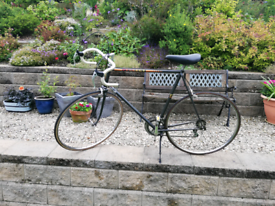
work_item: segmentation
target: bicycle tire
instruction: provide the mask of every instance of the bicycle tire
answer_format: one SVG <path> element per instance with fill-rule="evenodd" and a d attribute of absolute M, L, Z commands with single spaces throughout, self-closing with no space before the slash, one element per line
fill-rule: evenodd
<path fill-rule="evenodd" d="M 123 113 L 123 109 L 121 101 L 114 95 L 108 92 L 105 93 L 106 99 L 100 116 L 100 114 L 103 100 L 100 90 L 83 95 L 68 105 L 59 115 L 57 119 L 55 124 L 54 131 L 55 138 L 58 144 L 62 147 L 69 150 L 80 151 L 89 149 L 94 147 L 98 145 L 110 137 L 115 131 L 119 125 L 121 121 Z M 93 107 L 92 112 L 89 116 L 89 120 L 79 123 L 73 122 L 72 118 L 65 115 L 73 105 L 78 102 L 87 102 L 92 103 Z M 93 125 L 96 121 L 97 123 Z M 99 104 L 96 103 L 99 101 Z M 99 120 L 98 115 L 100 118 Z"/>
<path fill-rule="evenodd" d="M 200 120 L 197 116 L 189 95 L 185 97 L 175 103 L 168 112 L 165 121 L 165 126 L 168 130 L 166 133 L 169 141 L 177 148 L 182 151 L 192 154 L 209 154 L 218 151 L 222 149 L 232 142 L 238 133 L 241 123 L 241 119 L 240 114 L 235 104 L 225 96 L 218 93 L 208 92 L 202 92 L 194 94 L 194 104 L 200 117 Z"/>

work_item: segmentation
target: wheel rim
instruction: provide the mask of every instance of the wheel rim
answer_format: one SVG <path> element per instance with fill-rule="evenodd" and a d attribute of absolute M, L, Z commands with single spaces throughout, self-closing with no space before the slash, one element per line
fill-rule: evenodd
<path fill-rule="evenodd" d="M 180 131 L 168 131 L 167 134 L 169 141 L 176 147 L 182 151 L 192 154 L 206 154 L 215 152 L 223 148 L 233 141 L 239 131 L 240 125 L 240 115 L 238 110 L 234 103 L 222 95 L 210 92 L 204 92 L 200 93 L 197 93 L 197 99 L 194 101 L 201 118 L 199 121 L 195 113 L 190 98 L 187 96 L 175 103 L 167 114 L 165 122 L 165 128 L 172 130 L 182 130 Z M 230 104 L 230 111 L 229 126 L 225 126 L 228 118 L 228 109 L 225 106 L 220 116 L 217 116 L 220 110 L 223 101 L 225 101 L 228 107 Z M 203 124 L 205 124 L 206 130 L 203 129 Z M 205 101 L 202 101 L 204 97 Z M 187 129 L 184 132 L 183 129 Z"/>
<path fill-rule="evenodd" d="M 121 121 L 123 112 L 122 105 L 119 99 L 115 96 L 109 93 L 106 94 L 105 105 L 99 121 L 97 122 L 97 118 L 100 112 L 99 108 L 96 113 L 95 110 L 100 92 L 95 92 L 82 96 L 67 106 L 59 116 L 56 122 L 54 131 L 56 140 L 59 144 L 66 149 L 73 150 L 84 150 L 92 148 L 96 146 L 104 141 L 110 137 L 116 130 Z M 86 121 L 79 123 L 73 122 L 71 117 L 67 117 L 63 114 L 72 107 L 71 106 L 77 102 L 83 102 L 86 101 L 93 104 L 93 111 L 90 118 Z M 102 101 L 102 97 L 100 97 L 100 103 Z M 94 126 L 95 121 L 96 122 L 95 126 Z"/>

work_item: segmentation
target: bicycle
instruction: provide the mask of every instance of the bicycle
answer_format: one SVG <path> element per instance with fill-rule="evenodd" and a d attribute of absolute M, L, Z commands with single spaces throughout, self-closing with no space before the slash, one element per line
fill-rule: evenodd
<path fill-rule="evenodd" d="M 161 141 L 164 135 L 166 135 L 171 144 L 180 150 L 192 154 L 207 154 L 219 151 L 231 143 L 237 135 L 240 128 L 241 121 L 240 114 L 236 105 L 228 98 L 222 94 L 211 92 L 200 92 L 194 93 L 185 77 L 184 69 L 178 70 L 127 69 L 123 69 L 115 68 L 115 64 L 110 58 L 111 54 L 106 54 L 95 48 L 90 48 L 81 52 L 77 51 L 77 55 L 80 56 L 81 61 L 87 64 L 96 64 L 96 62 L 87 61 L 83 56 L 88 52 L 97 52 L 108 61 L 108 68 L 102 72 L 95 69 L 93 76 L 93 82 L 95 76 L 99 76 L 102 84 L 98 91 L 91 92 L 83 95 L 68 105 L 59 115 L 56 121 L 54 131 L 55 138 L 59 145 L 68 150 L 80 151 L 89 149 L 98 145 L 107 139 L 115 132 L 121 121 L 123 113 L 122 100 L 145 122 L 145 129 L 151 135 L 160 137 L 159 146 L 159 162 L 161 162 Z M 147 118 L 124 97 L 117 91 L 118 83 L 109 83 L 110 71 L 154 72 L 171 73 L 176 73 L 177 77 L 173 85 L 172 89 L 160 114 L 156 115 L 155 117 Z M 92 113 L 87 116 L 88 121 L 80 123 L 75 123 L 69 118 L 64 115 L 76 102 L 87 102 L 92 103 L 93 107 Z M 184 65 L 197 63 L 201 58 L 200 54 L 192 54 L 188 55 L 170 55 L 166 56 L 167 59 Z M 168 109 L 173 95 L 181 79 L 187 89 L 187 95 L 183 97 L 175 103 Z"/>

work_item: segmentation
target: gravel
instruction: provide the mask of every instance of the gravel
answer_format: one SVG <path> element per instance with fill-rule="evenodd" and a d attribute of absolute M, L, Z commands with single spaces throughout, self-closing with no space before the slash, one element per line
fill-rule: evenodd
<path fill-rule="evenodd" d="M 55 109 L 52 114 L 41 115 L 35 110 L 25 113 L 7 112 L 4 107 L 0 107 L 0 139 L 15 139 L 29 141 L 55 141 L 53 130 L 56 119 L 58 117 L 59 111 Z M 252 117 L 242 116 L 242 123 L 241 128 L 237 136 L 231 144 L 223 150 L 245 153 L 264 153 L 268 154 L 275 153 L 275 125 L 270 124 L 265 121 L 265 117 Z M 117 131 L 107 140 L 103 144 L 125 145 L 141 147 L 146 146 L 158 146 L 158 142 L 159 138 L 149 135 L 144 129 L 144 124 L 135 113 L 129 112 L 123 113 L 123 119 Z M 161 145 L 164 147 L 174 147 L 165 137 Z M 147 118 L 148 117 L 153 115 L 146 114 Z"/>

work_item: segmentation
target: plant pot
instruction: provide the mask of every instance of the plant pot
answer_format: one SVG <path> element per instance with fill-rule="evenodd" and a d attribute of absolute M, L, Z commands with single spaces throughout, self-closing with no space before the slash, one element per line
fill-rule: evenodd
<path fill-rule="evenodd" d="M 264 106 L 265 113 L 267 118 L 267 122 L 268 122 L 275 125 L 275 98 L 271 98 L 268 102 L 268 97 L 267 97 L 263 95 L 260 96 L 263 98 Z"/>
<path fill-rule="evenodd" d="M 67 92 L 63 93 L 55 93 L 55 95 L 59 108 L 60 112 L 64 110 L 66 106 L 76 99 L 80 97 L 83 94 L 76 92 L 72 92 L 75 94 L 72 96 L 65 96 L 69 93 Z M 71 116 L 68 110 L 64 115 L 64 116 L 69 117 Z"/>
<path fill-rule="evenodd" d="M 110 97 L 107 97 L 105 100 L 103 111 L 102 110 L 101 118 L 104 118 L 110 116 L 112 113 L 114 105 L 114 99 Z M 97 104 L 97 100 L 98 100 L 97 98 L 89 97 L 87 99 L 89 103 L 92 103 L 93 107 L 94 108 L 95 108 Z M 101 108 L 102 98 L 101 100 L 96 111 L 96 117 L 98 117 L 100 113 Z"/>
<path fill-rule="evenodd" d="M 7 111 L 18 112 L 24 112 L 31 111 L 33 107 L 32 106 L 32 102 L 30 101 L 31 102 L 26 102 L 26 104 L 22 105 L 24 104 L 12 102 L 3 101 L 3 103 L 5 107 L 5 108 Z"/>
<path fill-rule="evenodd" d="M 50 98 L 48 98 L 41 96 L 39 96 L 34 98 L 35 100 L 36 108 L 37 108 L 39 113 L 42 114 L 47 114 L 51 113 L 54 105 L 54 97 Z"/>
<path fill-rule="evenodd" d="M 87 122 L 92 112 L 92 110 L 88 111 L 89 112 L 79 111 L 75 111 L 69 110 L 70 113 L 72 118 L 73 122 L 78 123 Z"/>

